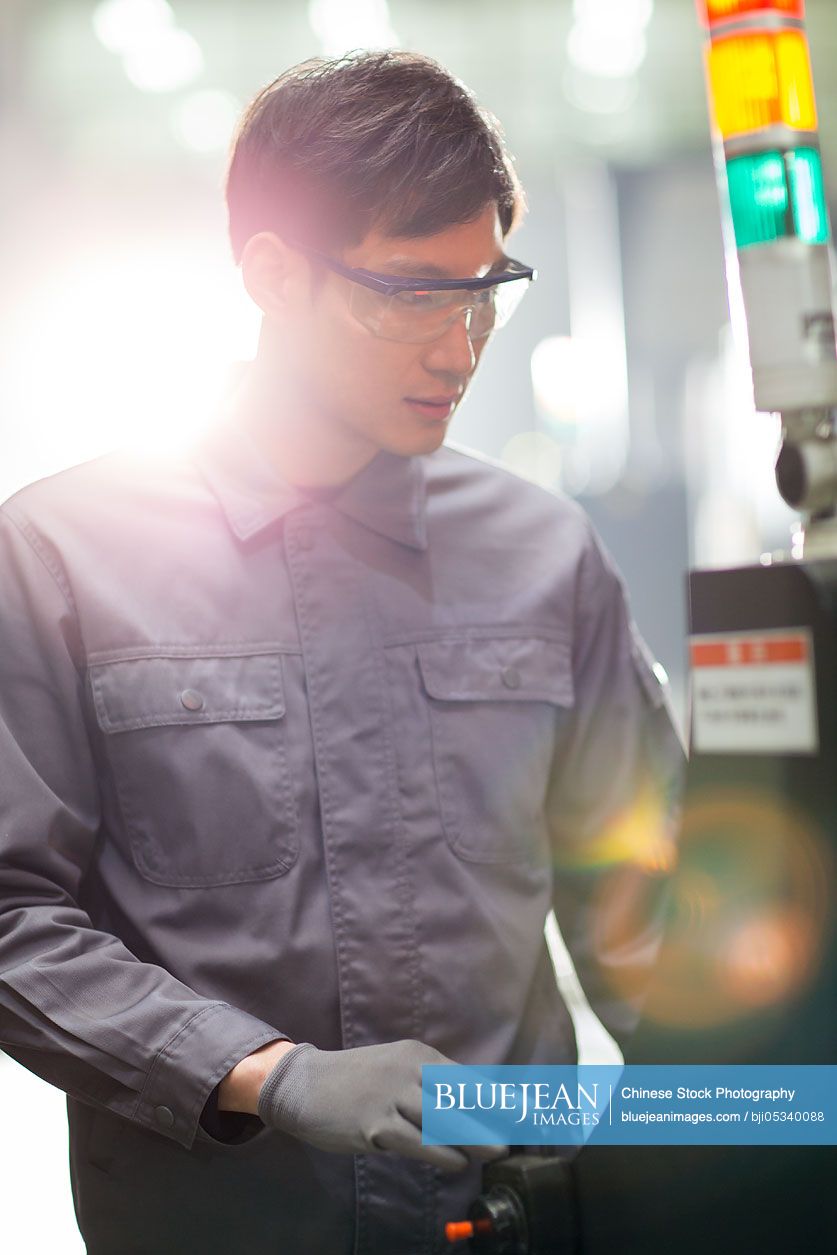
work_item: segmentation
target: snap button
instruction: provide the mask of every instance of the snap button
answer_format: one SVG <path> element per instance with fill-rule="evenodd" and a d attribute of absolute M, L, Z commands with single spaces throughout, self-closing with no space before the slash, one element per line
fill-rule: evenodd
<path fill-rule="evenodd" d="M 183 707 L 190 711 L 197 711 L 203 708 L 204 703 L 204 699 L 201 693 L 193 689 L 187 689 L 180 693 L 180 700 Z"/>
<path fill-rule="evenodd" d="M 154 1111 L 154 1116 L 158 1125 L 165 1128 L 169 1128 L 173 1127 L 175 1120 L 173 1113 L 167 1106 L 157 1106 Z"/>
<path fill-rule="evenodd" d="M 521 676 L 519 670 L 514 667 L 510 666 L 503 668 L 501 675 L 502 681 L 505 686 L 510 689 L 516 689 L 520 687 L 521 681 Z"/>

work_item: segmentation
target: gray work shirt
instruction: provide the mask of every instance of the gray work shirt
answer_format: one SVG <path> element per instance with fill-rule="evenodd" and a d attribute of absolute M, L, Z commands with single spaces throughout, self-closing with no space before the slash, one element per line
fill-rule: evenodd
<path fill-rule="evenodd" d="M 411 459 L 381 452 L 329 500 L 282 482 L 243 429 L 226 419 L 176 459 L 113 453 L 29 486 L 6 502 L 0 517 L 0 1040 L 18 1060 L 72 1095 L 187 1148 L 213 1143 L 198 1124 L 207 1097 L 236 1060 L 278 1035 L 332 1049 L 403 1038 L 419 1038 L 459 1062 L 556 1063 L 575 1059 L 575 1036 L 544 944 L 544 922 L 552 906 L 592 1006 L 619 1040 L 631 1030 L 645 970 L 654 954 L 667 833 L 683 757 L 660 687 L 631 624 L 622 586 L 580 507 L 456 446 Z M 289 1251 L 354 1249 L 366 1255 L 438 1250 L 440 1229 L 479 1188 L 477 1166 L 454 1179 L 397 1157 L 334 1157 L 264 1130 L 253 1141 L 279 1156 L 274 1201 Z M 295 1157 L 321 1191 L 310 1215 L 294 1219 Z M 357 1208 L 346 1238 L 346 1198 Z"/>

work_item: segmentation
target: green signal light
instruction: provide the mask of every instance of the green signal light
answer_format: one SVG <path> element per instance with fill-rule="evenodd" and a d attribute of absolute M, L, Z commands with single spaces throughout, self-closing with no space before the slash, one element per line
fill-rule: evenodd
<path fill-rule="evenodd" d="M 736 244 L 739 249 L 766 244 L 787 237 L 796 237 L 809 244 L 820 244 L 828 241 L 830 233 L 821 159 L 816 149 L 800 148 L 783 153 L 775 151 L 731 159 L 726 167 Z"/>
<path fill-rule="evenodd" d="M 779 151 L 732 159 L 726 166 L 736 243 L 739 249 L 774 241 L 791 233 L 788 217 L 789 194 L 783 158 Z"/>
<path fill-rule="evenodd" d="M 829 238 L 829 223 L 821 159 L 817 150 L 800 148 L 792 151 L 786 157 L 789 174 L 795 231 L 798 237 L 810 244 L 826 243 Z"/>

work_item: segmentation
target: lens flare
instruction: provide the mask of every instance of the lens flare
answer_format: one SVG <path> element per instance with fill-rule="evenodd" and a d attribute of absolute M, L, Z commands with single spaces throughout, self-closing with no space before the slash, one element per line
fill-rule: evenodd
<path fill-rule="evenodd" d="M 30 291 L 19 303 L 15 328 L 0 350 L 1 399 L 14 412 L 27 436 L 27 452 L 18 470 L 34 479 L 124 444 L 164 451 L 188 442 L 213 417 L 227 389 L 229 374 L 236 360 L 251 357 L 258 333 L 258 319 L 240 288 L 239 278 L 220 251 L 199 243 L 187 249 L 181 241 L 146 241 L 131 252 L 102 245 L 95 254 L 81 255 Z"/>
<path fill-rule="evenodd" d="M 832 920 L 827 887 L 831 882 L 834 862 L 825 838 L 812 818 L 777 794 L 725 790 L 701 794 L 688 802 L 683 827 L 679 865 L 672 885 L 672 903 L 652 998 L 646 1010 L 654 1022 L 682 1029 L 710 1029 L 768 1010 L 782 1010 L 805 989 L 815 974 Z"/>
<path fill-rule="evenodd" d="M 562 854 L 557 870 L 589 871 L 609 867 L 634 867 L 646 873 L 663 875 L 673 871 L 677 855 L 676 836 L 670 809 L 658 790 L 649 784 L 641 790 L 631 804 L 619 812 L 602 830 L 595 839 L 585 843 L 583 848 L 568 854 Z"/>
<path fill-rule="evenodd" d="M 771 1005 L 787 997 L 807 978 L 816 949 L 816 939 L 810 921 L 797 909 L 768 913 L 743 923 L 730 937 L 727 952 L 718 958 L 718 982 L 745 1006 L 755 1008 Z"/>

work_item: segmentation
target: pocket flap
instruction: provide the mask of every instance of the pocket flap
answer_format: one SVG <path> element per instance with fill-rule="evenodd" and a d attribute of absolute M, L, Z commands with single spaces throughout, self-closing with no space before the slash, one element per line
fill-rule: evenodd
<path fill-rule="evenodd" d="M 447 701 L 504 701 L 541 700 L 568 707 L 573 706 L 574 696 L 569 642 L 549 638 L 506 637 L 502 638 L 459 638 L 420 643 L 417 648 L 423 682 L 428 696 Z"/>
<path fill-rule="evenodd" d="M 148 657 L 92 664 L 89 669 L 92 693 L 99 726 L 106 732 L 119 732 L 155 726 L 249 720 L 275 719 L 285 714 L 285 707 L 280 654 L 233 656 Z"/>

